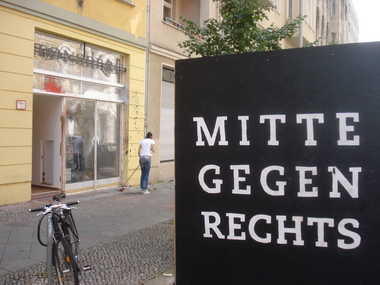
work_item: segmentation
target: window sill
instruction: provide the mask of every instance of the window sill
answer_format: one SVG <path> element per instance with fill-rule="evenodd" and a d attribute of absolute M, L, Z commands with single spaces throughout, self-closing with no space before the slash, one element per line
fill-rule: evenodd
<path fill-rule="evenodd" d="M 185 27 L 181 24 L 171 19 L 166 17 L 167 18 L 163 19 L 163 23 L 180 31 L 185 32 Z M 199 40 L 203 40 L 203 37 L 201 35 L 197 35 L 193 34 L 193 36 L 197 37 Z"/>
<path fill-rule="evenodd" d="M 182 31 L 184 30 L 184 28 L 182 24 L 178 23 L 173 20 L 169 18 L 165 18 L 163 21 L 163 23 L 167 24 L 168 25 L 173 27 Z"/>
<path fill-rule="evenodd" d="M 137 7 L 135 5 L 125 0 L 117 0 L 122 3 L 123 3 L 132 7 Z"/>

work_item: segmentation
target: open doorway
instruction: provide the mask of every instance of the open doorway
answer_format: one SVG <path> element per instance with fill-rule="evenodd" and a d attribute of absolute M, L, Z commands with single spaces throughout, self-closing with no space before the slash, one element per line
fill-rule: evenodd
<path fill-rule="evenodd" d="M 61 162 L 61 153 L 62 131 L 61 123 L 62 107 L 62 97 L 55 96 L 41 95 L 34 94 L 33 101 L 33 124 L 32 165 L 32 199 L 54 195 L 62 189 L 61 176 L 62 165 Z"/>

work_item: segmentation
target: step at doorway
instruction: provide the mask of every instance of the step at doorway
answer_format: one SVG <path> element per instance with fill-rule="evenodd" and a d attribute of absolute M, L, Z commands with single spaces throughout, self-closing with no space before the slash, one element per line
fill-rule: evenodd
<path fill-rule="evenodd" d="M 58 189 L 46 187 L 36 186 L 32 186 L 32 191 L 31 200 L 38 200 L 42 199 L 51 198 L 55 195 L 59 194 L 60 192 L 60 190 Z"/>

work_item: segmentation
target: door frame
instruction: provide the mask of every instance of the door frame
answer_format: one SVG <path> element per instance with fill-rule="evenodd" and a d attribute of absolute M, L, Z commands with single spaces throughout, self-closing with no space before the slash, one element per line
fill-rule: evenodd
<path fill-rule="evenodd" d="M 99 140 L 98 136 L 98 102 L 107 102 L 102 100 L 93 100 L 81 98 L 64 97 L 63 102 L 62 114 L 61 118 L 62 126 L 62 145 L 61 149 L 62 153 L 62 190 L 71 192 L 76 189 L 92 189 L 96 190 L 102 188 L 103 185 L 115 184 L 115 183 L 119 184 L 121 180 L 122 176 L 122 151 L 123 147 L 122 142 L 122 132 L 123 111 L 122 104 L 117 102 L 108 102 L 111 103 L 117 105 L 119 117 L 118 116 L 119 130 L 119 137 L 118 141 L 119 147 L 118 162 L 118 176 L 109 178 L 98 179 L 98 173 L 97 169 L 98 163 L 98 144 Z M 67 99 L 72 99 L 70 98 L 78 100 L 91 101 L 95 102 L 94 113 L 94 135 L 92 139 L 93 145 L 93 159 L 94 163 L 93 167 L 94 175 L 93 180 L 83 181 L 71 183 L 66 183 L 66 160 L 67 156 L 66 149 L 67 151 L 66 145 L 67 125 L 66 127 L 67 120 L 66 115 L 67 103 Z"/>

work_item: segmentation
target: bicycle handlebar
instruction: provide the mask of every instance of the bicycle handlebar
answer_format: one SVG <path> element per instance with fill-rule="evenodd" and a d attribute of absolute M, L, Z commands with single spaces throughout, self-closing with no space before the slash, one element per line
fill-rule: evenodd
<path fill-rule="evenodd" d="M 62 208 L 69 207 L 73 205 L 79 204 L 79 201 L 72 201 L 74 202 L 70 202 L 62 204 L 57 204 L 55 205 L 49 204 L 44 207 L 40 207 L 29 209 L 30 212 L 40 212 L 45 211 L 49 208 Z"/>
<path fill-rule="evenodd" d="M 28 210 L 31 212 L 37 212 L 42 211 L 46 208 L 44 207 L 37 207 L 39 208 L 34 208 Z"/>

